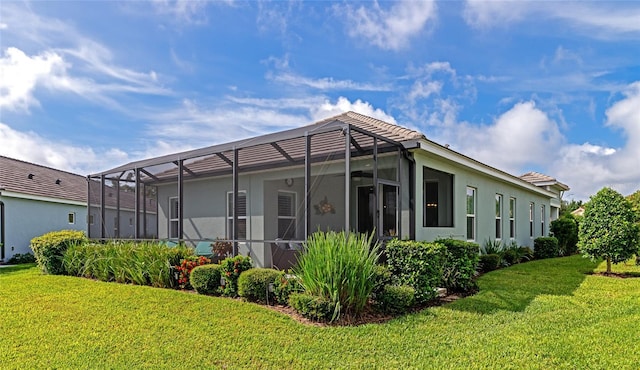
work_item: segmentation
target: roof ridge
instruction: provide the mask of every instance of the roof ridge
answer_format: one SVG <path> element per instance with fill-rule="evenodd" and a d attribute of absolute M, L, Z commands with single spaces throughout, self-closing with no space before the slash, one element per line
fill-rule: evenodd
<path fill-rule="evenodd" d="M 85 178 L 85 176 L 79 174 L 64 170 L 58 169 L 51 167 L 23 160 L 10 157 L 2 155 L 0 155 L 0 158 L 4 158 L 13 161 L 20 162 L 25 164 L 42 168 L 53 171 L 60 172 L 80 177 Z"/>

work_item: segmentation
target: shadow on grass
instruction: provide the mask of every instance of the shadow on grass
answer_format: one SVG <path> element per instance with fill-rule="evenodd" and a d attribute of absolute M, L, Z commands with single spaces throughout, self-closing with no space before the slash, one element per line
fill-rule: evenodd
<path fill-rule="evenodd" d="M 8 266 L 4 267 L 0 267 L 0 275 L 7 274 L 24 270 L 30 269 L 36 266 L 36 264 L 35 263 L 32 263 L 28 264 L 24 264 Z"/>
<path fill-rule="evenodd" d="M 478 281 L 480 291 L 475 295 L 454 302 L 445 306 L 449 309 L 476 313 L 487 314 L 503 310 L 515 312 L 522 312 L 537 296 L 544 295 L 569 296 L 582 284 L 588 274 L 593 272 L 597 264 L 579 256 L 570 256 L 529 262 L 494 271 L 481 276 Z"/>

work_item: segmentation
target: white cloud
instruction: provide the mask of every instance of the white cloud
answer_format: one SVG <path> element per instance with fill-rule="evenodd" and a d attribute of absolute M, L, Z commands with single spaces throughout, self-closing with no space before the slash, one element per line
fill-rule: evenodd
<path fill-rule="evenodd" d="M 0 123 L 0 155 L 31 162 L 83 175 L 98 171 L 113 166 L 113 163 L 123 163 L 129 160 L 128 155 L 121 150 L 113 148 L 98 152 L 91 148 L 78 146 L 49 140 L 33 132 L 24 132 L 13 129 L 4 123 Z"/>
<path fill-rule="evenodd" d="M 640 7 L 634 2 L 555 2 L 551 3 L 543 1 L 497 1 L 467 0 L 463 13 L 464 20 L 473 28 L 483 28 L 504 27 L 517 22 L 543 18 L 549 18 L 564 22 L 564 26 L 568 26 L 588 36 L 605 39 L 637 36 L 640 32 Z"/>
<path fill-rule="evenodd" d="M 386 50 L 398 50 L 408 47 L 410 39 L 422 32 L 430 21 L 435 21 L 437 9 L 434 1 L 409 1 L 394 2 L 388 10 L 382 9 L 377 1 L 369 8 L 362 6 L 355 8 L 349 5 L 335 7 L 335 12 L 346 18 L 346 27 L 351 37 L 363 38 L 373 45 Z"/>
<path fill-rule="evenodd" d="M 204 10 L 210 1 L 205 0 L 153 0 L 152 4 L 158 14 L 169 16 L 171 20 L 184 22 L 186 23 L 199 25 L 207 23 L 208 19 Z"/>
<path fill-rule="evenodd" d="M 359 99 L 353 102 L 344 97 L 339 97 L 335 103 L 328 100 L 318 107 L 311 109 L 311 116 L 314 121 L 319 120 L 340 114 L 349 111 L 351 111 L 379 119 L 391 123 L 397 123 L 395 118 L 378 108 L 373 107 L 369 102 L 362 101 Z"/>
<path fill-rule="evenodd" d="M 337 80 L 331 77 L 319 78 L 315 79 L 298 75 L 293 73 L 285 72 L 284 73 L 268 74 L 267 78 L 280 83 L 284 83 L 293 86 L 304 86 L 322 90 L 341 90 L 364 91 L 391 91 L 392 87 L 387 84 L 382 84 L 362 83 L 349 80 Z"/>

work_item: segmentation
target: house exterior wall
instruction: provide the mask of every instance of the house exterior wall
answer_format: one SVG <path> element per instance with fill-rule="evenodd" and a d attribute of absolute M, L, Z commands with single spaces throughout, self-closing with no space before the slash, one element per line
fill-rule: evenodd
<path fill-rule="evenodd" d="M 108 206 L 105 210 L 105 238 L 116 238 L 117 234 L 119 238 L 127 239 L 135 237 L 134 214 L 134 210 L 120 209 L 119 230 L 119 234 L 117 233 L 116 220 L 117 210 Z M 101 234 L 101 229 L 100 216 L 101 212 L 99 206 L 92 205 L 90 213 L 92 217 L 93 223 L 89 222 L 90 235 L 95 238 L 99 238 Z M 158 219 L 156 214 L 147 212 L 147 233 L 142 237 L 146 239 L 154 239 L 158 237 Z"/>
<path fill-rule="evenodd" d="M 452 237 L 456 239 L 467 240 L 467 222 L 466 195 L 467 187 L 472 187 L 476 189 L 476 236 L 473 241 L 481 245 L 487 240 L 496 240 L 496 194 L 502 194 L 502 240 L 507 242 L 511 240 L 509 233 L 509 198 L 516 198 L 515 239 L 518 245 L 533 247 L 533 241 L 536 237 L 549 235 L 548 231 L 551 206 L 549 197 L 528 189 L 523 186 L 517 186 L 472 169 L 450 160 L 432 154 L 425 151 L 416 151 L 414 155 L 416 166 L 416 239 L 430 241 L 440 238 Z M 453 227 L 424 227 L 425 204 L 423 180 L 423 172 L 424 166 L 453 175 Z M 530 236 L 529 209 L 531 203 L 534 203 L 533 237 Z M 542 229 L 541 210 L 541 205 L 545 205 L 544 230 Z"/>
<path fill-rule="evenodd" d="M 15 254 L 33 253 L 30 247 L 30 240 L 48 232 L 66 229 L 84 231 L 86 234 L 86 206 L 73 204 L 13 197 L 3 195 L 0 199 L 4 204 L 5 261 L 9 259 Z M 68 221 L 69 213 L 75 213 L 75 221 L 72 225 Z"/>

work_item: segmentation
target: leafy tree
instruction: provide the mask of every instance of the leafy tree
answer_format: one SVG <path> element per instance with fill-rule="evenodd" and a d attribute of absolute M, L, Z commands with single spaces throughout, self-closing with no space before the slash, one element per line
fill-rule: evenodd
<path fill-rule="evenodd" d="M 639 190 L 634 193 L 628 196 L 627 195 L 627 199 L 631 204 L 632 208 L 636 213 L 636 217 L 637 215 L 638 222 L 640 222 L 640 190 Z"/>
<path fill-rule="evenodd" d="M 564 199 L 561 203 L 560 216 L 563 216 L 569 214 L 573 211 L 584 205 L 581 199 L 577 201 L 573 199 L 570 201 L 564 201 Z"/>
<path fill-rule="evenodd" d="M 635 223 L 636 215 L 628 201 L 618 192 L 610 188 L 604 187 L 586 204 L 584 218 L 580 226 L 578 246 L 583 255 L 593 258 L 605 258 L 607 262 L 607 273 L 611 273 L 611 263 L 618 263 L 626 261 L 639 251 L 640 239 L 640 227 Z"/>
<path fill-rule="evenodd" d="M 578 223 L 572 214 L 568 213 L 557 219 L 551 222 L 550 227 L 553 236 L 557 238 L 560 250 L 562 255 L 570 255 L 577 252 L 578 232 Z"/>

